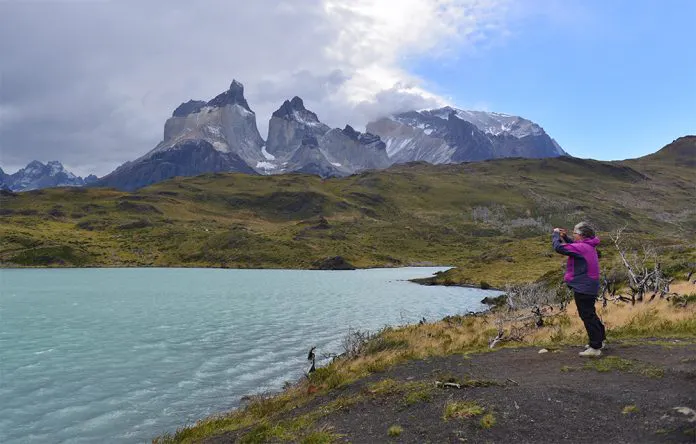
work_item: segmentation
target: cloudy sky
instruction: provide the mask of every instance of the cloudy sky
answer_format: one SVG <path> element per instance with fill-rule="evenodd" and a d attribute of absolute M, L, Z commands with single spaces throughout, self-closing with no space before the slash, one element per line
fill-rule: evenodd
<path fill-rule="evenodd" d="M 146 153 L 161 140 L 164 122 L 175 107 L 191 98 L 208 100 L 227 88 L 233 78 L 242 82 L 263 136 L 271 113 L 286 99 L 299 94 L 327 125 L 343 127 L 347 122 L 359 128 L 369 120 L 387 113 L 444 104 L 521 115 L 538 123 L 572 155 L 605 159 L 619 159 L 644 155 L 682 135 L 696 133 L 696 67 L 693 32 L 696 2 L 689 0 L 653 1 L 551 0 L 237 0 L 0 0 L 0 166 L 9 174 L 33 160 L 60 160 L 74 173 L 104 175 L 122 163 Z"/>

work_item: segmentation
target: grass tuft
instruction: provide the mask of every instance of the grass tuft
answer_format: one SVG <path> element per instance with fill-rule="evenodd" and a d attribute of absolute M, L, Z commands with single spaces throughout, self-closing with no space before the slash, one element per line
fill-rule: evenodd
<path fill-rule="evenodd" d="M 407 394 L 404 398 L 404 405 L 409 406 L 424 402 L 431 402 L 432 397 L 430 390 L 418 390 Z"/>
<path fill-rule="evenodd" d="M 638 412 L 639 410 L 636 405 L 626 405 L 622 410 L 622 414 L 626 415 Z"/>
<path fill-rule="evenodd" d="M 589 360 L 584 366 L 583 369 L 594 370 L 600 372 L 608 372 L 612 371 L 627 372 L 635 368 L 635 363 L 629 360 L 612 356 L 602 358 Z"/>
<path fill-rule="evenodd" d="M 452 418 L 469 418 L 483 414 L 485 409 L 473 401 L 453 401 L 451 400 L 446 403 L 443 414 L 443 419 L 446 421 Z"/>
<path fill-rule="evenodd" d="M 374 383 L 368 385 L 366 389 L 367 389 L 368 393 L 376 395 L 386 395 L 393 394 L 397 393 L 402 390 L 399 383 L 392 379 L 387 378 Z"/>
<path fill-rule="evenodd" d="M 481 418 L 479 423 L 482 428 L 485 429 L 489 429 L 493 427 L 496 423 L 496 419 L 494 415 L 491 413 L 487 413 Z"/>
<path fill-rule="evenodd" d="M 600 372 L 607 372 L 612 371 L 636 373 L 649 378 L 662 378 L 664 375 L 664 369 L 654 365 L 645 363 L 639 361 L 629 360 L 612 356 L 602 358 L 589 360 L 583 367 L 585 370 L 594 370 Z"/>
<path fill-rule="evenodd" d="M 388 436 L 392 437 L 396 437 L 400 436 L 403 431 L 402 427 L 398 425 L 394 425 L 390 426 L 387 432 Z"/>
<path fill-rule="evenodd" d="M 306 436 L 300 441 L 303 444 L 329 444 L 334 442 L 342 436 L 327 430 L 318 430 L 310 433 Z"/>

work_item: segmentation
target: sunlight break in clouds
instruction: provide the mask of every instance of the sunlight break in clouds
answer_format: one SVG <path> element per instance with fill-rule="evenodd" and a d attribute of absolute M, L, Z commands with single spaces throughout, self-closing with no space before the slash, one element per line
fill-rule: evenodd
<path fill-rule="evenodd" d="M 368 104 L 376 104 L 369 116 L 355 115 L 361 124 L 377 115 L 402 110 L 393 108 L 393 102 L 387 101 L 382 108 L 378 100 L 380 92 L 411 97 L 411 102 L 421 102 L 421 106 L 435 106 L 444 104 L 443 99 L 425 90 L 421 85 L 421 81 L 405 71 L 401 65 L 406 58 L 427 55 L 434 58 L 447 54 L 452 47 L 463 45 L 471 45 L 484 38 L 486 33 L 499 27 L 505 16 L 504 1 L 438 0 L 413 0 L 391 1 L 369 0 L 326 0 L 325 7 L 328 19 L 337 31 L 336 40 L 325 49 L 328 59 L 352 73 L 343 90 L 335 99 L 352 104 L 362 103 L 361 109 L 369 109 Z"/>
<path fill-rule="evenodd" d="M 394 112 L 442 105 L 447 100 L 430 91 L 427 83 L 406 71 L 408 64 L 425 57 L 436 61 L 466 48 L 473 48 L 504 33 L 508 0 L 256 0 L 252 2 L 210 0 L 203 3 L 176 0 L 139 2 L 128 0 L 107 2 L 0 2 L 0 165 L 9 173 L 33 160 L 60 160 L 77 174 L 106 174 L 119 164 L 145 154 L 161 140 L 163 124 L 177 105 L 190 99 L 210 99 L 225 89 L 234 77 L 245 84 L 248 101 L 256 113 L 260 132 L 265 138 L 270 115 L 286 99 L 299 94 L 327 125 L 343 127 L 347 123 L 361 129 L 368 120 Z"/>

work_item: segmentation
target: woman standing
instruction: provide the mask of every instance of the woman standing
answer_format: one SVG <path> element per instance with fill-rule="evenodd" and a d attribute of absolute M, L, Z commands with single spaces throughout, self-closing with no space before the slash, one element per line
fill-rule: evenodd
<path fill-rule="evenodd" d="M 552 237 L 553 248 L 558 253 L 568 256 L 564 279 L 568 286 L 573 289 L 575 300 L 579 315 L 585 326 L 589 339 L 589 347 L 578 355 L 585 357 L 596 357 L 601 356 L 604 341 L 606 337 L 605 328 L 596 313 L 595 306 L 599 290 L 599 262 L 596 247 L 601 241 L 595 236 L 595 231 L 587 222 L 580 222 L 573 228 L 573 239 L 568 238 L 566 230 L 555 228 Z"/>

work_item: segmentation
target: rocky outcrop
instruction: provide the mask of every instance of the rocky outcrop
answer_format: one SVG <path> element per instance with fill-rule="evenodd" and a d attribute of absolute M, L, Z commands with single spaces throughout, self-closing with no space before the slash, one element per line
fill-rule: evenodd
<path fill-rule="evenodd" d="M 300 145 L 294 152 L 286 163 L 285 168 L 288 172 L 293 172 L 316 175 L 323 177 L 332 177 L 348 175 L 348 171 L 338 166 L 331 163 L 320 149 L 318 141 L 315 137 L 309 135 L 304 137 Z"/>
<path fill-rule="evenodd" d="M 368 133 L 364 134 L 357 131 L 347 125 L 343 130 L 333 129 L 327 132 L 319 141 L 319 145 L 323 153 L 331 164 L 350 173 L 371 169 L 380 169 L 388 167 L 391 163 L 386 152 L 386 146 L 379 137 Z"/>
<path fill-rule="evenodd" d="M 206 172 L 237 172 L 249 174 L 257 174 L 237 154 L 230 152 L 223 152 L 218 150 L 211 144 L 204 140 L 183 140 L 169 149 L 156 152 L 149 156 L 136 162 L 126 163 L 110 174 L 97 182 L 99 186 L 111 187 L 123 190 L 131 191 L 164 180 L 177 176 L 189 176 L 196 175 Z"/>
<path fill-rule="evenodd" d="M 367 131 L 378 135 L 385 144 L 385 150 L 391 163 L 404 163 L 416 161 L 422 161 L 435 164 L 449 163 L 455 150 L 439 133 L 435 133 L 432 129 L 425 130 L 415 125 L 411 125 L 389 118 L 384 118 L 368 124 Z"/>
<path fill-rule="evenodd" d="M 185 117 L 190 114 L 194 114 L 199 112 L 205 105 L 206 107 L 206 102 L 204 101 L 189 100 L 188 102 L 183 103 L 173 111 L 172 117 Z"/>
<path fill-rule="evenodd" d="M 228 90 L 220 94 L 208 102 L 206 106 L 220 108 L 231 105 L 238 105 L 250 112 L 252 112 L 244 96 L 244 88 L 243 84 L 234 79 Z"/>
<path fill-rule="evenodd" d="M 276 160 L 279 165 L 285 162 L 302 144 L 303 139 L 310 137 L 319 138 L 331 128 L 320 122 L 316 114 L 306 109 L 301 98 L 295 97 L 291 100 L 286 100 L 279 109 L 274 112 L 269 123 L 269 130 L 265 152 L 269 154 L 266 156 L 268 161 Z"/>
<path fill-rule="evenodd" d="M 107 186 L 127 190 L 134 189 L 179 175 L 188 176 L 211 172 L 243 172 L 256 175 L 256 167 L 263 165 L 264 157 L 261 151 L 264 143 L 257 128 L 255 114 L 250 108 L 244 96 L 244 86 L 235 80 L 226 91 L 207 102 L 191 100 L 180 105 L 165 123 L 163 140 L 152 150 L 135 161 L 128 162 L 94 184 L 98 186 Z"/>
<path fill-rule="evenodd" d="M 431 163 L 455 163 L 509 157 L 521 157 L 536 158 L 561 156 L 566 154 L 555 141 L 546 134 L 541 127 L 530 121 L 517 116 L 477 111 L 466 111 L 448 107 L 438 109 L 406 112 L 372 122 L 367 125 L 367 130 L 381 137 L 386 144 L 386 149 L 392 163 L 400 163 L 414 161 L 425 161 Z"/>
<path fill-rule="evenodd" d="M 280 108 L 274 112 L 269 124 L 269 133 L 264 154 L 266 156 L 268 168 L 266 172 L 272 174 L 294 172 L 317 174 L 323 177 L 343 176 L 368 169 L 385 168 L 391 164 L 386 153 L 385 145 L 377 135 L 360 133 L 348 125 L 343 129 L 331 129 L 320 121 L 315 113 L 306 109 L 301 98 L 295 97 L 291 100 L 286 100 Z"/>
<path fill-rule="evenodd" d="M 243 159 L 251 167 L 264 160 L 261 150 L 264 143 L 257 128 L 255 114 L 250 108 L 244 96 L 244 86 L 235 80 L 227 91 L 204 104 L 200 101 L 191 101 L 181 104 L 174 112 L 172 116 L 165 124 L 163 141 L 149 153 L 143 157 L 146 158 L 154 153 L 169 149 L 185 140 L 204 140 L 208 142 L 217 150 L 224 153 L 234 153 Z"/>

